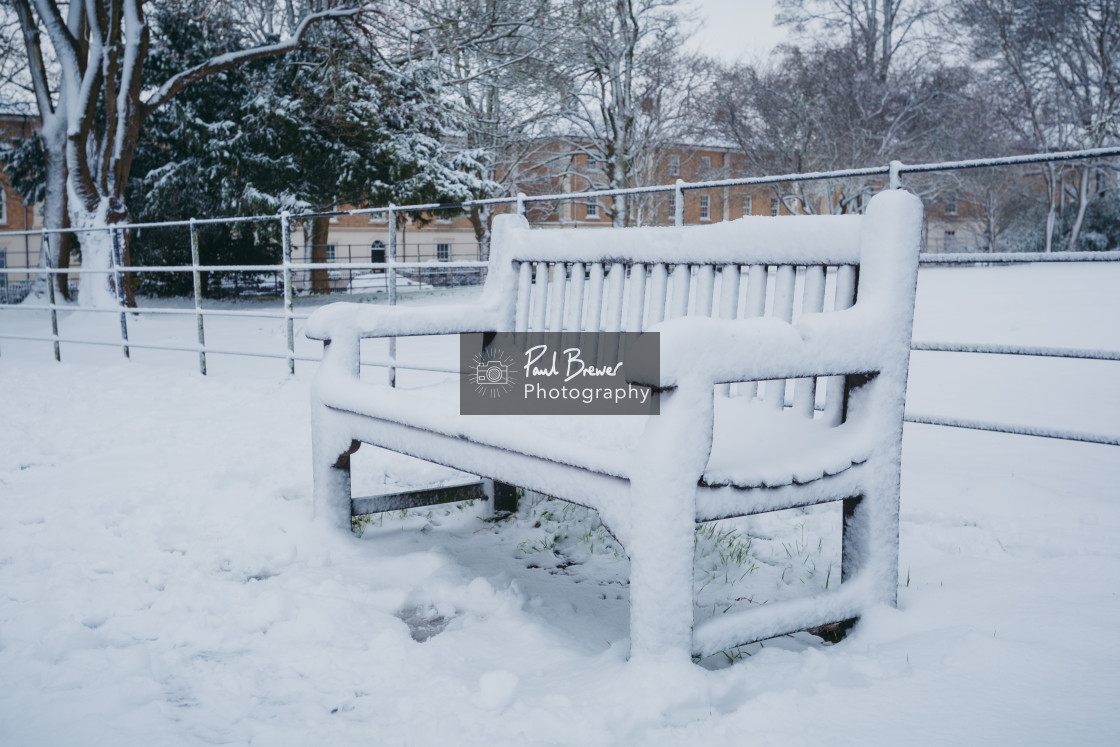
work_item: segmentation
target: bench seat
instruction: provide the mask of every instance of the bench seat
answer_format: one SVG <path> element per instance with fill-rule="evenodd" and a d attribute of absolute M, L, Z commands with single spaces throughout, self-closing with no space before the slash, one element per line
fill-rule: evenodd
<path fill-rule="evenodd" d="M 629 479 L 635 449 L 649 416 L 584 415 L 539 415 L 459 416 L 459 380 L 454 377 L 440 383 L 410 388 L 350 380 L 339 384 L 323 397 L 323 404 L 331 408 L 492 446 L 499 449 L 544 458 L 609 476 Z M 869 459 L 875 441 L 854 421 L 830 428 L 820 421 L 788 417 L 757 400 L 723 396 L 715 402 L 715 425 L 712 450 L 699 485 L 709 487 L 755 488 L 802 484 L 844 471 Z"/>

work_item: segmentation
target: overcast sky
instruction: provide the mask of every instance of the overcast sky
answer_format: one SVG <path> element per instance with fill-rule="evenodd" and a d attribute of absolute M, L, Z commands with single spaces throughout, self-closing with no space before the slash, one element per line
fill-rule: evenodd
<path fill-rule="evenodd" d="M 775 0 L 691 0 L 691 4 L 696 8 L 699 19 L 704 21 L 704 25 L 696 34 L 691 44 L 694 49 L 727 61 L 733 61 L 742 57 L 749 59 L 763 56 L 778 43 L 786 38 L 786 29 L 778 29 L 773 26 Z"/>

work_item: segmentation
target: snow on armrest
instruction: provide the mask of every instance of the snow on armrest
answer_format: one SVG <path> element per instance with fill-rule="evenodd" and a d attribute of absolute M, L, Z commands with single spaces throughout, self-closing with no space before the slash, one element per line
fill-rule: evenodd
<path fill-rule="evenodd" d="M 348 334 L 360 337 L 373 337 L 451 334 L 463 332 L 483 332 L 496 330 L 497 314 L 487 307 L 466 305 L 422 307 L 377 306 L 352 303 L 332 303 L 315 311 L 306 323 L 305 334 L 309 339 L 330 340 Z"/>
<path fill-rule="evenodd" d="M 861 338 L 857 331 L 859 318 L 855 313 L 838 312 L 828 315 L 836 318 L 820 324 L 795 325 L 769 317 L 735 320 L 700 317 L 684 317 L 661 323 L 647 331 L 659 333 L 660 355 L 660 381 L 652 381 L 651 372 L 638 369 L 628 371 L 628 379 L 633 383 L 669 388 L 689 379 L 705 385 L 720 383 L 804 377 L 845 373 L 866 373 L 876 370 L 875 356 L 866 354 L 866 345 L 853 343 Z"/>

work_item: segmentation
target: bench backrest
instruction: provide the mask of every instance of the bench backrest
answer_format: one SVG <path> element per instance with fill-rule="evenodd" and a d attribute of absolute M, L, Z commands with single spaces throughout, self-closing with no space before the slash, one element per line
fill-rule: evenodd
<path fill-rule="evenodd" d="M 903 315 L 912 314 L 916 248 L 891 244 L 899 211 L 905 221 L 921 214 L 920 202 L 910 194 L 898 191 L 873 197 L 866 215 L 754 217 L 700 226 L 579 229 L 531 229 L 521 216 L 507 215 L 496 217 L 487 293 L 504 298 L 509 327 L 516 331 L 643 331 L 663 320 L 692 314 L 730 319 L 769 316 L 794 323 L 801 315 L 851 308 L 858 298 L 887 293 L 895 297 L 900 289 L 868 287 L 910 284 L 902 290 Z M 840 419 L 842 382 L 832 378 L 823 398 L 816 381 L 766 382 L 763 395 L 776 409 L 790 404 L 807 416 L 822 407 L 828 420 Z M 740 393 L 758 394 L 755 384 L 740 385 Z"/>

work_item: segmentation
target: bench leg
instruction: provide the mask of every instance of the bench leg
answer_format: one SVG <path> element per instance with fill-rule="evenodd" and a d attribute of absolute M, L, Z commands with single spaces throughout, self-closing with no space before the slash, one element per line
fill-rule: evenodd
<path fill-rule="evenodd" d="M 493 508 L 494 512 L 516 513 L 518 508 L 519 494 L 517 487 L 497 481 L 493 481 Z"/>
<path fill-rule="evenodd" d="M 630 519 L 628 550 L 630 558 L 631 659 L 652 657 L 689 659 L 692 653 L 694 541 L 697 485 L 710 453 L 712 421 L 712 390 L 698 392 L 677 390 L 662 393 L 659 416 L 650 420 L 638 446 L 638 455 L 631 472 Z"/>
<path fill-rule="evenodd" d="M 870 601 L 895 605 L 897 600 L 898 565 L 899 503 L 897 463 L 880 472 L 886 479 L 881 479 L 862 496 L 843 500 L 843 534 L 841 576 L 842 583 L 857 576 L 867 576 L 873 597 Z"/>
<path fill-rule="evenodd" d="M 847 581 L 854 576 L 856 570 L 860 565 L 861 558 L 866 552 L 863 540 L 866 536 L 866 532 L 857 519 L 857 512 L 862 501 L 862 496 L 843 500 L 842 550 L 841 563 L 841 583 Z"/>
<path fill-rule="evenodd" d="M 312 450 L 313 468 L 313 500 L 315 517 L 349 531 L 351 527 L 351 499 L 350 456 L 360 447 L 360 442 L 354 440 L 350 441 L 348 446 L 342 445 L 327 437 L 325 431 L 319 428 L 313 428 Z M 323 416 L 313 416 L 313 421 L 319 421 Z"/>

